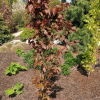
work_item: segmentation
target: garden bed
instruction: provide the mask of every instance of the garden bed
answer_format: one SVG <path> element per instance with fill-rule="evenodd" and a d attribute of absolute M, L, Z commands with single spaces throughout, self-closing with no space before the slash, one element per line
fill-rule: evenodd
<path fill-rule="evenodd" d="M 30 69 L 27 71 L 18 71 L 20 72 L 16 75 L 8 76 L 5 75 L 5 71 L 7 68 L 11 63 L 12 62 L 20 63 L 20 65 L 27 66 L 27 64 L 22 61 L 22 57 L 18 57 L 15 52 L 14 52 L 9 51 L 0 53 L 0 100 L 38 100 L 37 94 L 38 90 L 35 86 L 36 85 L 32 85 L 32 82 L 31 77 L 32 79 L 35 75 L 35 73 L 34 69 Z M 66 76 L 60 75 L 60 79 L 55 81 L 56 85 L 55 89 L 55 93 L 51 95 L 56 100 L 100 100 L 100 73 L 99 66 L 98 67 L 94 69 L 96 70 L 90 75 L 89 79 L 87 76 L 81 74 L 78 70 L 76 66 L 75 66 L 71 69 L 71 73 L 70 76 Z M 9 96 L 7 95 L 5 95 L 5 90 L 9 89 L 7 88 L 12 88 L 12 84 L 13 85 L 15 86 L 18 82 L 23 84 L 24 86 L 23 90 L 23 94 L 17 95 L 15 97 L 9 98 Z M 29 45 L 23 50 L 27 53 L 31 48 L 31 45 Z M 62 58 L 61 62 L 64 63 L 64 59 Z M 61 49 L 61 46 L 59 47 L 60 46 L 56 47 Z"/>

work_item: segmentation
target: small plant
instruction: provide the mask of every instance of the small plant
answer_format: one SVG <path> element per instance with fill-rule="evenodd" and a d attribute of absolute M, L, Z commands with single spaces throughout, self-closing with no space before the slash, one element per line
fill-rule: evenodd
<path fill-rule="evenodd" d="M 23 55 L 23 61 L 26 63 L 28 63 L 27 67 L 30 68 L 32 68 L 34 63 L 33 54 L 33 52 L 36 50 L 33 49 L 29 51 L 29 53 Z"/>
<path fill-rule="evenodd" d="M 23 86 L 23 84 L 17 83 L 18 84 L 11 89 L 7 89 L 5 92 L 5 94 L 11 96 L 9 95 L 17 94 L 18 94 L 18 95 L 23 93 L 23 91 L 21 90 Z"/>
<path fill-rule="evenodd" d="M 23 49 L 18 49 L 16 50 L 17 56 L 25 55 L 24 54 L 24 53 Z"/>
<path fill-rule="evenodd" d="M 73 58 L 73 55 L 71 51 L 67 51 L 67 53 L 64 53 L 63 56 L 64 59 L 71 58 Z"/>
<path fill-rule="evenodd" d="M 62 71 L 61 73 L 65 75 L 69 75 L 70 73 L 69 69 L 70 71 L 70 66 L 66 64 L 64 64 L 62 68 L 61 67 Z"/>
<path fill-rule="evenodd" d="M 6 76 L 7 74 L 12 75 L 12 74 L 15 75 L 17 74 L 19 70 L 26 70 L 28 69 L 24 66 L 21 66 L 18 62 L 17 64 L 12 62 L 10 66 L 9 66 L 5 72 Z"/>

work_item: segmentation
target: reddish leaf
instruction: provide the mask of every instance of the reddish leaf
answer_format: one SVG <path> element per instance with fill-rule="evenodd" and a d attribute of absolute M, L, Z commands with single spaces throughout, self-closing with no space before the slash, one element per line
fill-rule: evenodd
<path fill-rule="evenodd" d="M 69 43 L 67 44 L 76 45 L 76 43 L 72 42 L 67 42 Z"/>
<path fill-rule="evenodd" d="M 44 66 L 43 70 L 44 74 L 46 72 L 46 68 Z"/>
<path fill-rule="evenodd" d="M 81 41 L 79 40 L 74 40 L 74 43 L 79 43 Z"/>
<path fill-rule="evenodd" d="M 37 3 L 41 3 L 41 0 L 37 0 Z"/>
<path fill-rule="evenodd" d="M 70 50 L 70 46 L 67 44 L 66 43 L 66 47 L 69 51 Z"/>
<path fill-rule="evenodd" d="M 28 6 L 29 13 L 30 12 L 31 12 L 33 8 L 33 5 L 32 4 Z"/>

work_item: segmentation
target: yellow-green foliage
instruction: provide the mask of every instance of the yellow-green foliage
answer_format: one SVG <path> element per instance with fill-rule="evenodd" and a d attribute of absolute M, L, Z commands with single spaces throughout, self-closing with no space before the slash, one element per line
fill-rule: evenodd
<path fill-rule="evenodd" d="M 14 43 L 9 42 L 8 43 L 4 43 L 3 46 L 5 46 L 9 48 L 11 48 L 13 44 Z"/>
<path fill-rule="evenodd" d="M 34 30 L 33 28 L 30 32 L 29 28 L 25 29 L 20 35 L 20 39 L 21 41 L 25 41 L 30 38 L 34 35 Z"/>
<path fill-rule="evenodd" d="M 96 61 L 95 52 L 96 54 L 95 50 L 97 47 L 100 40 L 99 36 L 100 36 L 99 26 L 100 24 L 100 0 L 95 0 L 90 3 L 92 8 L 92 10 L 90 10 L 88 15 L 86 15 L 87 19 L 87 20 L 84 21 L 88 23 L 87 25 L 86 23 L 86 26 L 91 32 L 93 36 L 91 39 L 91 42 L 93 43 L 89 44 L 88 43 L 88 48 L 86 52 L 85 51 L 84 56 L 86 59 L 84 59 L 81 63 L 84 65 L 82 66 L 86 68 L 85 69 L 89 71 L 90 73 L 90 71 L 94 71 L 93 67 L 92 66 L 92 65 L 98 63 Z M 91 16 L 93 17 L 90 17 Z"/>
<path fill-rule="evenodd" d="M 24 49 L 24 47 L 22 45 L 18 44 L 17 45 L 13 45 L 11 48 L 11 51 L 16 51 L 18 49 Z"/>
<path fill-rule="evenodd" d="M 4 52 L 5 51 L 9 49 L 5 46 L 0 46 L 0 52 Z"/>

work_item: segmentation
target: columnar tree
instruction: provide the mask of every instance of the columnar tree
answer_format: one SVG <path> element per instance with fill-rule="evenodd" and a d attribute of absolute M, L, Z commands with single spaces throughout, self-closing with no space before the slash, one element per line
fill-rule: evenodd
<path fill-rule="evenodd" d="M 67 39 L 64 37 L 69 33 L 67 32 L 72 33 L 74 29 L 76 32 L 76 28 L 75 27 L 71 27 L 72 25 L 72 24 L 69 20 L 65 21 L 64 17 L 66 16 L 60 13 L 61 12 L 65 12 L 63 11 L 68 10 L 68 7 L 71 6 L 67 3 L 62 3 L 61 6 L 57 5 L 49 9 L 49 0 L 28 0 L 28 2 L 26 6 L 27 10 L 27 15 L 32 15 L 30 22 L 25 26 L 31 29 L 35 29 L 35 33 L 32 38 L 29 39 L 29 43 L 33 45 L 32 46 L 34 49 L 33 56 L 34 54 L 34 68 L 36 68 L 39 64 L 40 68 L 40 72 L 42 72 L 33 78 L 34 79 L 33 83 L 35 83 L 37 88 L 39 88 L 39 90 L 38 94 L 40 98 L 40 100 L 50 100 L 49 95 L 54 92 L 51 88 L 55 87 L 54 86 L 54 82 L 52 81 L 52 77 L 54 77 L 58 75 L 61 71 L 60 64 L 60 60 L 59 56 L 63 54 L 64 52 L 55 48 L 54 49 L 53 39 L 57 40 L 59 37 L 60 41 L 65 41 L 65 42 L 64 46 L 68 49 L 70 49 L 70 48 L 69 44 L 71 44 L 76 45 L 74 44 L 78 41 L 70 42 L 72 41 L 68 42 Z M 60 31 L 58 30 L 63 30 L 63 28 L 66 28 L 65 36 L 59 34 L 55 35 L 53 34 L 53 30 Z M 36 42 L 32 40 L 34 40 L 35 38 Z M 65 9 L 62 8 L 64 7 Z M 46 56 L 45 54 L 46 52 Z"/>

